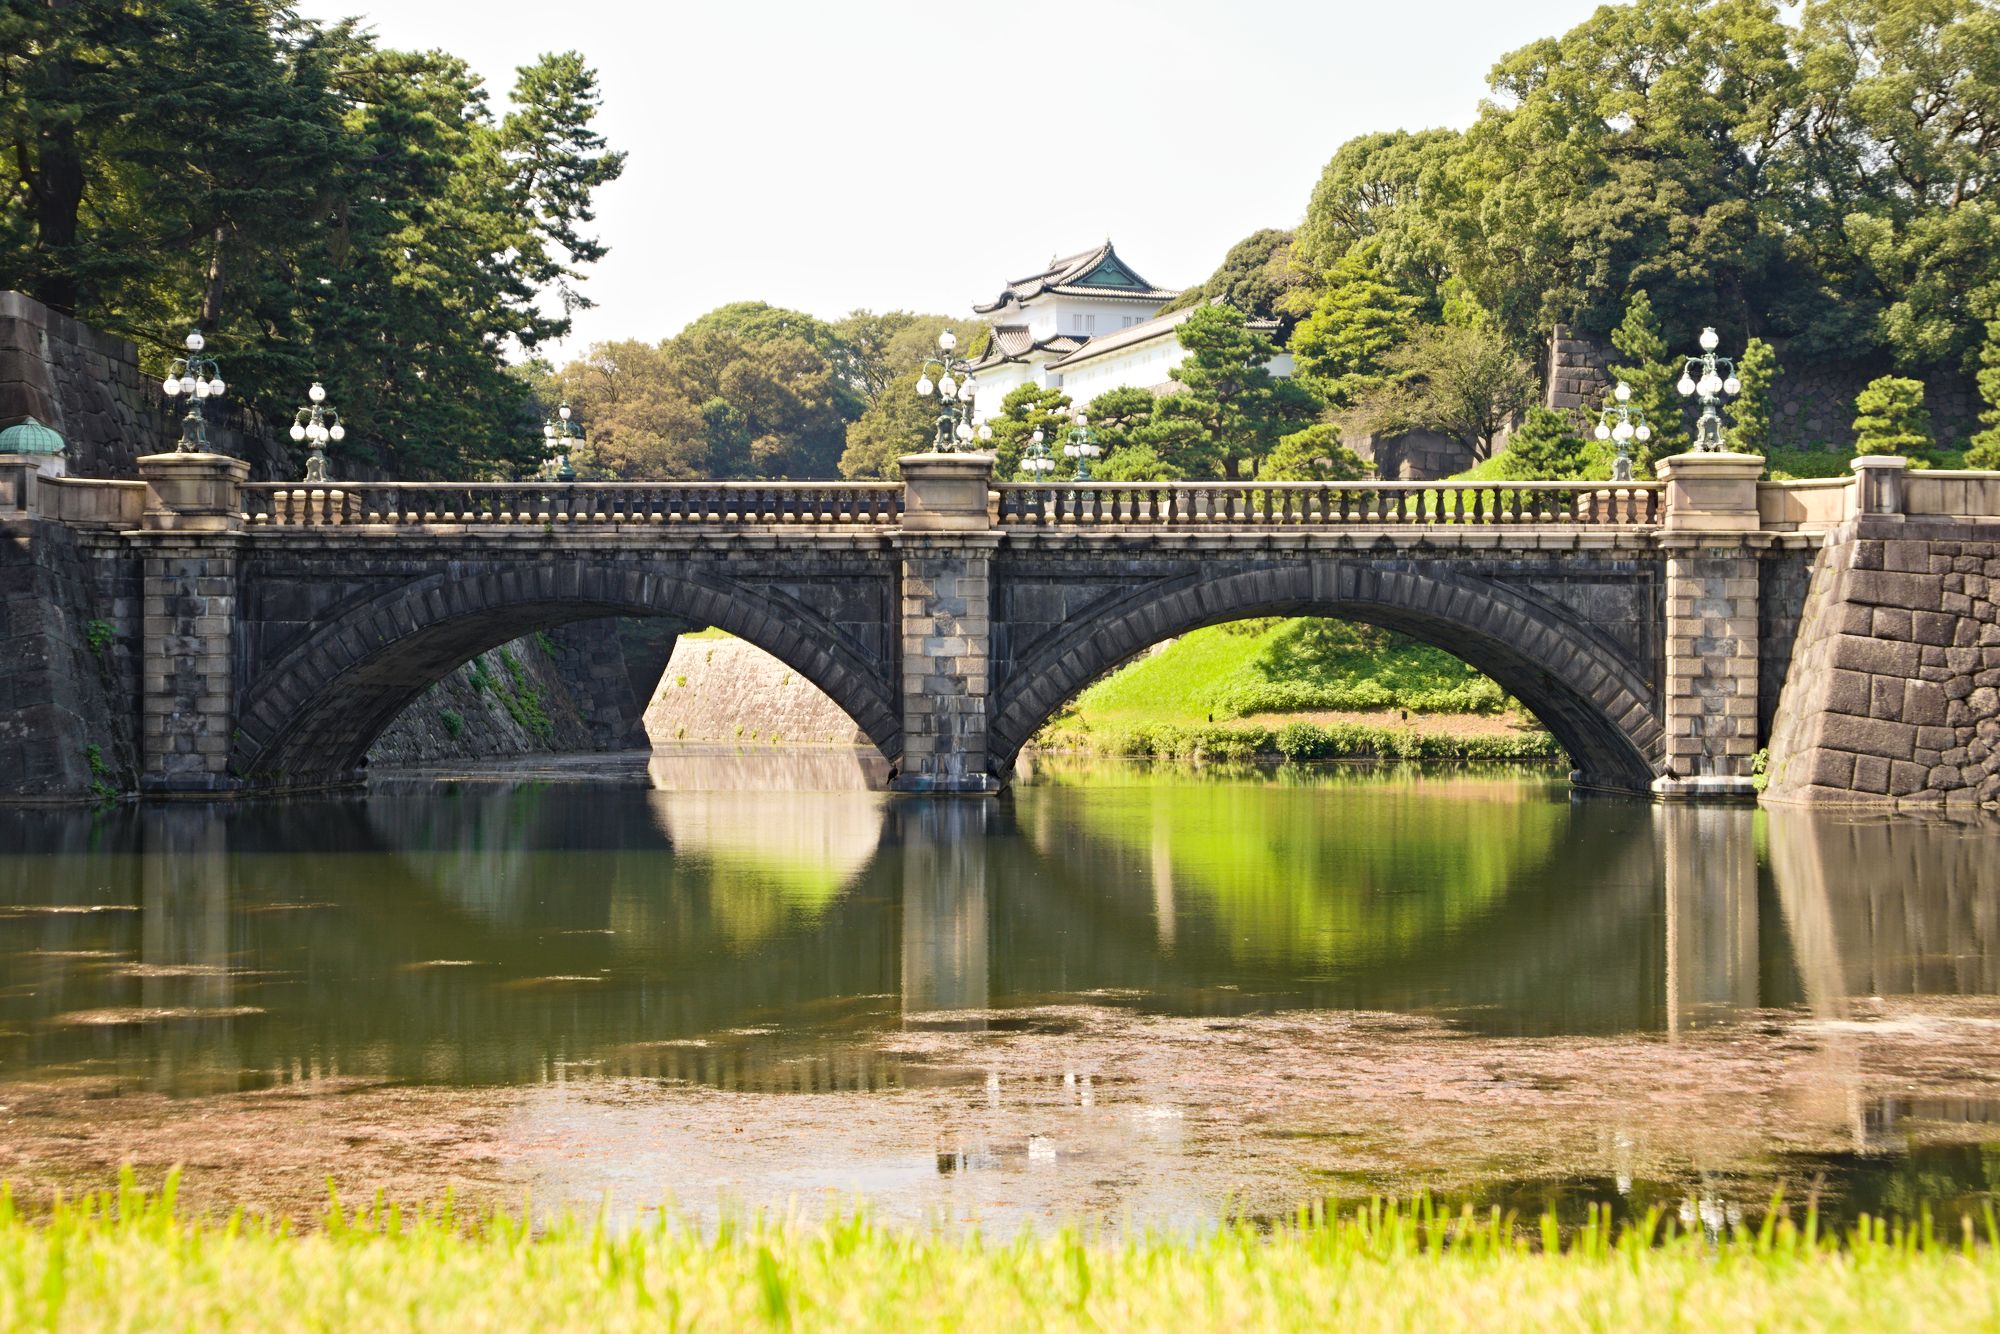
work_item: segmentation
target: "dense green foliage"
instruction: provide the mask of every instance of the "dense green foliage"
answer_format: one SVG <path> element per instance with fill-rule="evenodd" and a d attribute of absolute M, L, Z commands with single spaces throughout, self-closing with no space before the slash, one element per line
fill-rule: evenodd
<path fill-rule="evenodd" d="M 1499 457 L 1503 465 L 1496 476 L 1507 480 L 1572 480 L 1586 477 L 1594 460 L 1584 439 L 1575 431 L 1571 419 L 1565 414 L 1541 407 L 1532 407 L 1528 411 L 1521 426 L 1510 434 L 1505 452 Z"/>
<path fill-rule="evenodd" d="M 1330 405 L 1352 407 L 1386 380 L 1388 354 L 1409 339 L 1414 329 L 1420 303 L 1417 298 L 1390 285 L 1383 278 L 1377 259 L 1378 245 L 1370 241 L 1336 259 L 1309 314 L 1293 333 L 1290 347 L 1296 359 L 1298 372 Z"/>
<path fill-rule="evenodd" d="M 127 1186 L 118 1195 L 59 1205 L 45 1222 L 29 1223 L 0 1202 L 0 1326 L 21 1331 L 338 1325 L 364 1329 L 497 1328 L 815 1330 L 1229 1329 L 1239 1331 L 1328 1327 L 1393 1331 L 1516 1327 L 1526 1329 L 1966 1330 L 1990 1326 L 2000 1270 L 2000 1227 L 1992 1217 L 1899 1225 L 1864 1217 L 1845 1234 L 1821 1226 L 1815 1211 L 1775 1211 L 1764 1223 L 1685 1231 L 1657 1208 L 1623 1225 L 1598 1212 L 1567 1236 L 1553 1212 L 1538 1219 L 1374 1202 L 1349 1213 L 1308 1209 L 1268 1226 L 1243 1221 L 1184 1237 L 1129 1231 L 1112 1238 L 1073 1225 L 991 1239 L 975 1229 L 901 1230 L 850 1215 L 812 1224 L 759 1218 L 700 1232 L 660 1212 L 626 1230 L 566 1217 L 535 1225 L 505 1215 L 465 1218 L 443 1208 L 330 1209 L 323 1227 L 305 1234 L 249 1216 L 203 1223 L 177 1214 L 172 1190 L 152 1196 Z"/>
<path fill-rule="evenodd" d="M 1642 413 L 1652 432 L 1652 440 L 1634 449 L 1635 475 L 1648 477 L 1656 460 L 1686 449 L 1691 441 L 1685 432 L 1683 403 L 1676 386 L 1685 362 L 1670 355 L 1647 291 L 1635 292 L 1610 340 L 1623 361 L 1609 368 L 1614 379 L 1627 384 L 1631 391 L 1630 406 Z"/>
<path fill-rule="evenodd" d="M 1621 321 L 1634 292 L 1649 291 L 1670 347 L 1689 346 L 1702 324 L 1791 339 L 1804 356 L 1888 356 L 1910 368 L 1963 363 L 1982 335 L 1971 313 L 1978 294 L 2000 283 L 2000 217 L 1991 190 L 2000 153 L 2000 14 L 1990 0 L 1811 0 L 1794 11 L 1760 0 L 1640 0 L 1602 7 L 1567 33 L 1534 42 L 1500 60 L 1489 77 L 1493 93 L 1467 131 L 1371 134 L 1344 144 L 1327 165 L 1298 232 L 1296 261 L 1320 275 L 1360 244 L 1375 246 L 1387 279 L 1421 298 L 1429 316 L 1460 322 L 1474 309 L 1520 346 L 1531 345 L 1559 322 L 1601 338 Z"/>
<path fill-rule="evenodd" d="M 1772 388 L 1781 371 L 1774 349 L 1768 342 L 1752 337 L 1736 364 L 1736 373 L 1741 385 L 1740 393 L 1728 405 L 1730 425 L 1726 440 L 1730 449 L 1739 453 L 1764 454 L 1772 447 Z"/>
<path fill-rule="evenodd" d="M 328 383 L 351 430 L 335 465 L 380 466 L 411 476 L 531 467 L 539 454 L 538 416 L 524 378 L 508 373 L 507 355 L 563 334 L 583 298 L 576 283 L 604 248 L 585 233 L 595 189 L 619 175 L 623 160 L 591 128 L 599 100 L 594 76 L 577 53 L 548 54 L 521 70 L 501 115 L 465 63 L 445 53 L 387 51 L 355 23 L 317 24 L 260 0 L 113 0 L 88 4 L 9 1 L 0 22 L 0 283 L 142 344 L 151 370 L 163 370 L 190 326 L 204 330 L 238 401 L 287 419 L 315 377 Z"/>
<path fill-rule="evenodd" d="M 1980 421 L 1982 428 L 1972 439 L 1966 455 L 1967 467 L 2000 469 L 2000 310 L 1988 316 L 1986 337 L 1981 349 L 1977 383 L 1982 402 Z M 2000 293 L 1994 293 L 1994 305 L 2000 305 Z"/>
<path fill-rule="evenodd" d="M 1015 475 L 1036 431 L 1041 431 L 1044 446 L 1061 470 L 1065 462 L 1061 450 L 1073 427 L 1069 397 L 1058 390 L 1042 388 L 1026 382 L 1012 389 L 1002 401 L 1001 411 L 988 420 L 994 436 L 989 445 L 996 456 L 995 477 L 1007 478 Z"/>
<path fill-rule="evenodd" d="M 1156 401 L 1148 424 L 1132 431 L 1132 442 L 1149 446 L 1160 459 L 1190 477 L 1223 477 L 1233 480 L 1256 476 L 1259 464 L 1281 437 L 1311 422 L 1322 408 L 1318 398 L 1295 378 L 1274 376 L 1266 366 L 1278 351 L 1270 339 L 1247 327 L 1245 315 L 1229 305 L 1203 305 L 1178 326 L 1177 337 L 1188 353 L 1173 372 L 1179 388 Z"/>
<path fill-rule="evenodd" d="M 1856 398 L 1855 449 L 1857 454 L 1920 456 L 1928 453 L 1933 444 L 1922 382 L 1904 377 L 1884 376 L 1872 381 Z"/>
<path fill-rule="evenodd" d="M 1293 258 L 1294 235 L 1289 231 L 1262 228 L 1231 247 L 1220 266 L 1203 284 L 1187 289 L 1159 309 L 1161 314 L 1200 304 L 1223 302 L 1243 312 L 1250 319 L 1277 319 L 1276 341 L 1281 345 L 1290 337 L 1294 324 L 1309 298 L 1309 274 Z"/>
<path fill-rule="evenodd" d="M 1369 476 L 1370 468 L 1357 454 L 1343 444 L 1340 427 L 1329 423 L 1317 423 L 1282 438 L 1265 460 L 1259 474 L 1260 480 L 1285 481 L 1352 481 Z"/>
<path fill-rule="evenodd" d="M 1515 414 L 1530 404 L 1536 385 L 1529 366 L 1503 337 L 1485 326 L 1430 325 L 1418 327 L 1407 341 L 1393 348 L 1383 357 L 1388 379 L 1371 396 L 1361 417 L 1370 430 L 1382 436 L 1422 429 L 1440 432 L 1466 447 L 1475 459 L 1490 458 L 1496 441 Z"/>

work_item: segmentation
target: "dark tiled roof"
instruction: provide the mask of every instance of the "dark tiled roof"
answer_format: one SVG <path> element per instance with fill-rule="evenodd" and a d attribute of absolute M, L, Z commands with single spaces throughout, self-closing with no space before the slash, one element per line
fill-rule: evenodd
<path fill-rule="evenodd" d="M 1103 245 L 1088 251 L 1052 260 L 1044 270 L 1010 282 L 994 302 L 974 305 L 976 313 L 988 314 L 1047 293 L 1072 296 L 1167 300 L 1178 294 L 1174 291 L 1154 288 L 1118 256 L 1108 239 Z M 1130 281 L 1130 286 L 1119 283 L 1089 283 L 1084 281 L 1106 266 Z"/>
<path fill-rule="evenodd" d="M 1074 352 L 1084 344 L 1082 339 L 1060 334 L 1039 341 L 1033 340 L 1026 326 L 997 326 L 987 349 L 969 368 L 974 372 L 1011 361 L 1022 361 L 1035 352 L 1045 352 L 1059 358 Z"/>

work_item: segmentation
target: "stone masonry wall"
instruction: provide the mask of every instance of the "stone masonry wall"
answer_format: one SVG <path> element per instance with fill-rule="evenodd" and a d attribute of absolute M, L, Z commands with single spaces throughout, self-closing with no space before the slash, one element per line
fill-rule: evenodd
<path fill-rule="evenodd" d="M 139 766 L 135 645 L 139 591 L 132 562 L 100 558 L 83 539 L 54 524 L 33 522 L 0 531 L 0 800 L 88 800 L 130 787 Z"/>
<path fill-rule="evenodd" d="M 572 694 L 552 630 L 547 636 L 528 636 L 474 658 L 418 697 L 385 730 L 368 752 L 370 769 L 533 754 L 575 753 L 624 748 L 621 739 L 601 742 L 587 703 Z"/>
<path fill-rule="evenodd" d="M 868 745 L 868 740 L 849 716 L 825 694 L 778 659 L 743 640 L 725 637 L 683 637 L 679 639 L 645 714 L 645 729 L 656 746 L 681 742 L 716 742 L 799 745 L 803 744 Z"/>
<path fill-rule="evenodd" d="M 1793 658 L 1771 737 L 1767 799 L 1815 804 L 1884 803 L 2000 802 L 2000 623 L 1996 623 L 1996 590 L 2000 590 L 2000 526 L 1863 518 L 1832 536 L 1818 556 Z"/>
<path fill-rule="evenodd" d="M 1747 548 L 1699 546 L 1667 553 L 1667 625 L 1669 673 L 1666 692 L 1667 770 L 1674 777 L 1734 776 L 1743 773 L 1757 747 L 1758 717 L 1759 566 L 1757 553 Z"/>
<path fill-rule="evenodd" d="M 961 790 L 993 782 L 986 770 L 988 697 L 990 692 L 990 569 L 998 535 L 980 534 L 924 536 L 906 535 L 902 545 L 902 685 L 904 708 L 903 754 L 900 779 L 904 790 Z"/>

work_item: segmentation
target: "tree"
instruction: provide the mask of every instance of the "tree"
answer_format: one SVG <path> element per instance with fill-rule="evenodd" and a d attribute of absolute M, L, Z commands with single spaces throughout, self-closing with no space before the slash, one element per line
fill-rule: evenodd
<path fill-rule="evenodd" d="M 1931 450 L 1933 442 L 1922 382 L 1904 377 L 1884 376 L 1871 381 L 1856 398 L 1855 453 L 1863 455 L 1897 455 L 1919 458 Z"/>
<path fill-rule="evenodd" d="M 1682 404 L 1675 387 L 1682 364 L 1670 356 L 1647 291 L 1633 293 L 1620 323 L 1610 336 L 1614 348 L 1625 357 L 1625 364 L 1610 366 L 1611 375 L 1631 388 L 1630 406 L 1642 411 L 1653 438 L 1637 450 L 1636 471 L 1645 476 L 1656 459 L 1683 451 L 1687 447 Z"/>
<path fill-rule="evenodd" d="M 1390 379 L 1361 407 L 1360 420 L 1377 435 L 1396 435 L 1419 429 L 1438 431 L 1463 444 L 1477 460 L 1489 457 L 1498 434 L 1530 400 L 1536 384 L 1528 367 L 1502 336 L 1486 328 L 1427 325 L 1385 358 Z"/>
<path fill-rule="evenodd" d="M 1743 356 L 1736 362 L 1736 373 L 1741 386 L 1739 393 L 1729 407 L 1731 425 L 1728 437 L 1729 448 L 1741 453 L 1762 454 L 1772 446 L 1772 386 L 1782 371 L 1772 345 L 1753 337 L 1746 344 Z"/>
<path fill-rule="evenodd" d="M 1969 468 L 2000 469 L 2000 288 L 1987 295 L 1995 311 L 1987 319 L 1985 340 L 1981 349 L 1976 383 L 1983 402 L 1979 420 L 1984 429 L 1973 436 L 1965 460 Z"/>
<path fill-rule="evenodd" d="M 930 448 L 936 415 L 933 400 L 922 398 L 915 392 L 918 371 L 912 368 L 888 382 L 863 414 L 846 428 L 844 449 L 839 462 L 839 475 L 849 478 L 877 478 L 893 480 L 900 478 L 899 458 Z"/>
<path fill-rule="evenodd" d="M 1282 435 L 1314 418 L 1322 406 L 1316 395 L 1293 379 L 1274 376 L 1267 367 L 1277 351 L 1269 339 L 1247 328 L 1243 314 L 1224 304 L 1200 307 L 1177 327 L 1177 338 L 1187 354 L 1173 371 L 1180 389 L 1156 400 L 1151 423 L 1133 432 L 1133 443 L 1150 446 L 1163 461 L 1192 477 L 1242 478 L 1246 463 L 1252 471 Z"/>
<path fill-rule="evenodd" d="M 937 355 L 937 336 L 948 328 L 961 336 L 964 355 L 975 356 L 984 330 L 971 327 L 966 320 L 900 311 L 877 313 L 857 309 L 836 323 L 831 330 L 842 346 L 842 359 L 836 363 L 848 375 L 855 390 L 870 404 L 876 403 L 889 386 L 907 373 L 911 378 L 926 359 Z"/>
<path fill-rule="evenodd" d="M 1308 481 L 1351 481 L 1366 478 L 1370 471 L 1369 465 L 1343 443 L 1339 426 L 1328 423 L 1317 423 L 1282 438 L 1265 459 L 1258 475 L 1259 480 Z"/>
<path fill-rule="evenodd" d="M 1386 355 L 1412 335 L 1421 301 L 1386 282 L 1378 263 L 1379 246 L 1369 241 L 1357 246 L 1334 262 L 1324 288 L 1306 319 L 1295 330 L 1290 345 L 1300 373 L 1331 406 L 1346 407 L 1357 403 L 1383 381 Z"/>
<path fill-rule="evenodd" d="M 1295 242 L 1295 262 L 1311 274 L 1329 275 L 1342 258 L 1364 243 L 1375 248 L 1377 266 L 1400 287 L 1418 293 L 1428 317 L 1441 313 L 1443 288 L 1450 275 L 1454 245 L 1451 230 L 1460 216 L 1455 183 L 1464 137 L 1451 129 L 1367 134 L 1342 144 L 1320 175 Z"/>
<path fill-rule="evenodd" d="M 1507 480 L 1575 480 L 1586 476 L 1592 462 L 1588 445 L 1574 428 L 1574 424 L 1569 415 L 1536 405 L 1527 409 L 1522 425 L 1510 434 L 1501 460 Z"/>
<path fill-rule="evenodd" d="M 1152 421 L 1157 400 L 1150 389 L 1133 386 L 1123 386 L 1100 393 L 1087 404 L 1090 425 L 1108 458 L 1113 452 L 1134 443 L 1139 432 Z"/>
<path fill-rule="evenodd" d="M 1028 447 L 1033 431 L 1040 430 L 1049 449 L 1060 459 L 1060 449 L 1072 426 L 1069 397 L 1059 390 L 1040 387 L 1031 382 L 1016 386 L 1003 398 L 999 412 L 987 419 L 994 435 L 991 444 L 996 457 L 995 476 L 1013 478 Z"/>
<path fill-rule="evenodd" d="M 1311 304 L 1307 271 L 1294 260 L 1294 237 L 1291 231 L 1266 228 L 1253 233 L 1231 247 L 1218 269 L 1201 285 L 1185 290 L 1160 310 L 1162 314 L 1199 304 L 1221 302 L 1243 311 L 1247 318 L 1279 320 L 1275 341 L 1282 345 L 1288 340 L 1298 316 Z"/>
<path fill-rule="evenodd" d="M 1108 449 L 1099 464 L 1092 468 L 1092 476 L 1098 480 L 1124 482 L 1152 482 L 1185 480 L 1185 474 L 1177 467 L 1162 458 L 1149 444 L 1129 444 L 1113 449 Z"/>

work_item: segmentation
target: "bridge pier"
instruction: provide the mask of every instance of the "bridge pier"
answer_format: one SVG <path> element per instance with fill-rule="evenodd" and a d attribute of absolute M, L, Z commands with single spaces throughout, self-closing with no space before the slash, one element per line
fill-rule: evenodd
<path fill-rule="evenodd" d="M 146 793 L 165 796 L 215 794 L 241 786 L 227 769 L 236 721 L 236 679 L 241 517 L 237 489 L 250 472 L 247 462 L 214 454 L 177 453 L 144 457 L 137 462 L 147 490 L 143 527 L 136 537 L 141 549 L 143 588 L 140 672 L 142 687 L 140 788 Z"/>
<path fill-rule="evenodd" d="M 1663 459 L 1656 468 L 1668 488 L 1660 541 L 1665 556 L 1666 638 L 1664 706 L 1666 733 L 1664 772 L 1652 785 L 1657 796 L 1754 796 L 1750 764 L 1758 747 L 1760 642 L 1760 552 L 1772 539 L 1762 531 L 1757 488 L 1765 460 L 1753 455 L 1696 453 Z"/>
<path fill-rule="evenodd" d="M 991 647 L 991 564 L 1001 536 L 990 527 L 988 490 L 993 458 L 979 454 L 925 454 L 901 459 L 906 495 L 901 538 L 901 685 L 903 753 L 893 788 L 905 792 L 979 794 L 997 792 L 1002 784 L 988 769 L 988 732 Z"/>

